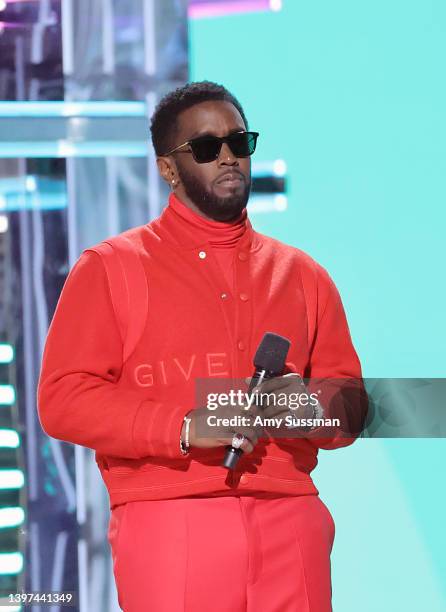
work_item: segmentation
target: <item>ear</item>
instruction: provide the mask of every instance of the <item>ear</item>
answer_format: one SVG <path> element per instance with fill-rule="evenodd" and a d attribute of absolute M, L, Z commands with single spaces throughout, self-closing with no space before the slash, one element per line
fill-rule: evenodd
<path fill-rule="evenodd" d="M 170 185 L 172 184 L 172 180 L 175 180 L 177 175 L 175 166 L 171 159 L 167 157 L 161 156 L 157 157 L 156 161 L 160 174 L 165 181 Z"/>

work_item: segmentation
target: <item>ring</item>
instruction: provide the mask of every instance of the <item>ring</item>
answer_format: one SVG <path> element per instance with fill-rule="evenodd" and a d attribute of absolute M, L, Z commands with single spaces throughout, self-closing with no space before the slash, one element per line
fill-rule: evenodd
<path fill-rule="evenodd" d="M 241 447 L 246 437 L 239 433 L 236 433 L 233 437 L 232 441 L 231 443 L 232 447 L 237 449 Z"/>

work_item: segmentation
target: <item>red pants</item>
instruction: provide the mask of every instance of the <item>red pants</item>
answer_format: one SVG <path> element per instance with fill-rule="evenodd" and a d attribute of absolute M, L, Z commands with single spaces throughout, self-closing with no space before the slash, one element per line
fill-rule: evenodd
<path fill-rule="evenodd" d="M 245 497 L 185 498 L 171 500 L 130 502 L 115 508 L 111 514 L 108 533 L 120 606 L 126 612 L 271 612 L 331 612 L 331 584 L 330 557 L 335 531 L 334 522 L 328 509 L 317 495 L 272 499 Z"/>

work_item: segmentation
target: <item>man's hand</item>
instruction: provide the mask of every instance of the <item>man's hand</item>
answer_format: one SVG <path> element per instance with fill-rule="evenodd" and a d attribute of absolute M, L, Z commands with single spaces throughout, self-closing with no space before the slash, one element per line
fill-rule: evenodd
<path fill-rule="evenodd" d="M 254 426 L 255 417 L 262 414 L 262 408 L 253 406 L 248 411 L 242 406 L 238 405 L 236 406 L 220 406 L 215 412 L 210 410 L 206 407 L 195 409 L 188 413 L 187 417 L 191 419 L 189 435 L 189 443 L 191 447 L 204 448 L 212 448 L 231 445 L 234 434 L 239 433 L 246 437 L 240 448 L 246 453 L 252 452 L 260 437 L 265 436 L 262 426 Z M 246 424 L 233 426 L 220 423 L 213 425 L 208 424 L 209 417 L 213 417 L 212 421 L 219 419 L 232 419 L 237 416 L 241 418 L 239 420 L 241 423 L 243 417 Z M 183 424 L 182 435 L 184 441 L 184 431 L 185 427 Z"/>
<path fill-rule="evenodd" d="M 284 375 L 271 378 L 265 381 L 253 390 L 253 394 L 260 396 L 253 404 L 261 408 L 262 419 L 279 419 L 273 424 L 265 425 L 265 430 L 275 437 L 286 437 L 290 435 L 290 431 L 300 430 L 303 432 L 309 431 L 307 427 L 300 428 L 287 426 L 287 422 L 286 417 L 293 417 L 296 419 L 309 419 L 313 418 L 315 401 L 311 397 L 300 375 L 296 373 L 289 373 Z"/>

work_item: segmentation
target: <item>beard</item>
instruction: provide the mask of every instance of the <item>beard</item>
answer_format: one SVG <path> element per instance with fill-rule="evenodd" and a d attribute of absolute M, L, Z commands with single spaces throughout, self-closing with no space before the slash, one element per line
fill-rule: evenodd
<path fill-rule="evenodd" d="M 238 218 L 247 205 L 251 188 L 251 179 L 244 181 L 243 191 L 231 194 L 225 197 L 220 197 L 208 190 L 202 182 L 182 167 L 177 162 L 177 171 L 186 193 L 188 197 L 204 215 L 216 221 L 229 222 Z"/>

